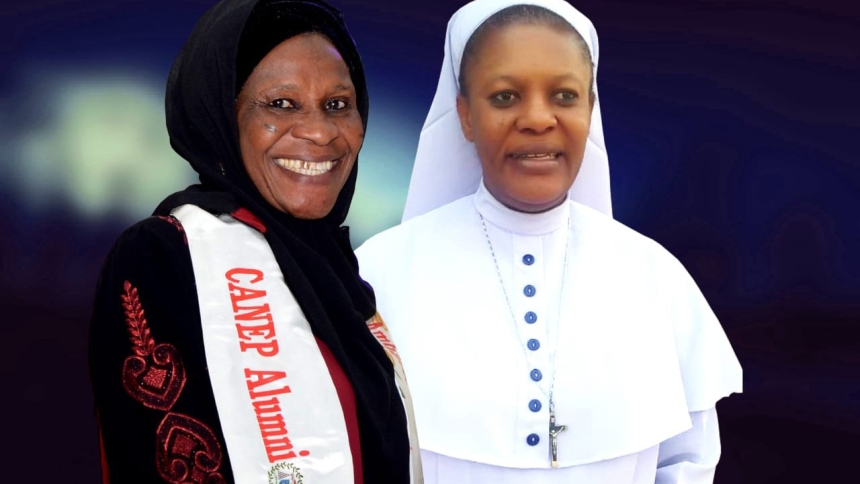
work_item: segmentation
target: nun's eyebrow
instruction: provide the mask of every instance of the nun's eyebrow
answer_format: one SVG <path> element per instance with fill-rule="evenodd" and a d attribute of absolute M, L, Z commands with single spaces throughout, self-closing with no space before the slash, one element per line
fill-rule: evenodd
<path fill-rule="evenodd" d="M 560 74 L 552 77 L 551 79 L 556 82 L 560 81 L 569 80 L 581 80 L 580 76 L 577 76 L 575 73 L 569 72 L 568 73 Z M 515 83 L 521 80 L 520 78 L 514 76 L 506 75 L 500 75 L 493 78 L 499 80 Z"/>
<path fill-rule="evenodd" d="M 558 75 L 554 77 L 553 76 L 553 80 L 559 81 L 571 79 L 575 80 L 579 80 L 580 78 L 579 76 L 574 73 L 570 72 L 567 73 Z"/>

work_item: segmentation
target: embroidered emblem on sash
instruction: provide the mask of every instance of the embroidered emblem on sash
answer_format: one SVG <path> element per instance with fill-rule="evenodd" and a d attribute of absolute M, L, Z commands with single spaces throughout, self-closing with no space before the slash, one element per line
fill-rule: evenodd
<path fill-rule="evenodd" d="M 178 398 L 186 381 L 186 373 L 178 352 L 174 346 L 164 343 L 156 345 L 149 329 L 137 290 L 129 281 L 125 281 L 122 302 L 134 355 L 126 358 L 123 365 L 122 374 L 123 387 L 130 396 L 148 408 L 165 411 L 170 410 Z"/>
<path fill-rule="evenodd" d="M 282 462 L 273 466 L 268 473 L 268 484 L 303 484 L 303 476 L 297 466 L 292 463 Z"/>
<path fill-rule="evenodd" d="M 217 438 L 209 427 L 196 419 L 177 413 L 167 413 L 157 429 L 157 448 L 156 455 L 157 469 L 162 478 L 173 484 L 227 484 L 221 473 L 216 472 L 220 467 L 222 460 L 222 450 Z"/>

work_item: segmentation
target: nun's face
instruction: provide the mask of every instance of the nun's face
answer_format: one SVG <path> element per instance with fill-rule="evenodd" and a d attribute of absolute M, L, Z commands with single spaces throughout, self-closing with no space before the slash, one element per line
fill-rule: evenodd
<path fill-rule="evenodd" d="M 248 78 L 237 99 L 237 110 L 241 153 L 246 170 L 262 196 L 274 207 L 301 219 L 320 219 L 331 211 L 350 173 L 362 144 L 364 132 L 357 106 L 356 93 L 347 67 L 338 51 L 326 38 L 318 34 L 304 34 L 285 40 L 266 55 Z"/>
<path fill-rule="evenodd" d="M 467 92 L 458 98 L 457 106 L 463 132 L 466 138 L 474 143 L 481 162 L 485 184 L 494 197 L 510 208 L 524 212 L 541 212 L 558 205 L 564 200 L 581 166 L 590 123 L 593 102 L 590 96 L 591 67 L 581 52 L 573 35 L 546 26 L 522 24 L 508 26 L 487 32 L 466 66 Z"/>

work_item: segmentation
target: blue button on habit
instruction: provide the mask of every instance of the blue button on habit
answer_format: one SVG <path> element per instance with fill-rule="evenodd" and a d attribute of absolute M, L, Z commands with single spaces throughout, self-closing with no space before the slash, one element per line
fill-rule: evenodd
<path fill-rule="evenodd" d="M 529 407 L 532 412 L 536 412 L 540 411 L 542 407 L 542 403 L 538 400 L 534 399 L 529 402 Z"/>
<path fill-rule="evenodd" d="M 531 265 L 533 264 L 535 260 L 534 256 L 530 254 L 527 254 L 523 256 L 522 260 L 525 265 Z"/>
<path fill-rule="evenodd" d="M 536 291 L 535 287 L 531 285 L 526 285 L 523 291 L 526 297 L 531 297 L 535 295 Z"/>
<path fill-rule="evenodd" d="M 539 436 L 538 435 L 533 433 L 534 434 L 530 434 L 527 438 L 527 442 L 530 446 L 534 446 L 538 444 L 540 440 Z"/>
<path fill-rule="evenodd" d="M 532 324 L 536 322 L 537 321 L 537 317 L 536 313 L 530 311 L 525 314 L 525 320 L 528 324 Z"/>
<path fill-rule="evenodd" d="M 530 374 L 531 379 L 535 381 L 540 381 L 542 378 L 542 372 L 538 369 L 533 369 Z"/>
<path fill-rule="evenodd" d="M 527 343 L 528 348 L 533 351 L 539 350 L 540 346 L 540 342 L 536 339 L 530 339 Z"/>

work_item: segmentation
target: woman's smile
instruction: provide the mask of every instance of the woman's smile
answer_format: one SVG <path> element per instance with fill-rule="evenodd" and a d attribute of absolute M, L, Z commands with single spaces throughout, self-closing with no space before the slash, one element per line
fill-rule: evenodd
<path fill-rule="evenodd" d="M 299 159 L 285 158 L 275 158 L 274 162 L 279 166 L 287 171 L 306 176 L 314 177 L 322 175 L 327 173 L 337 166 L 339 159 L 324 161 L 307 161 Z"/>

